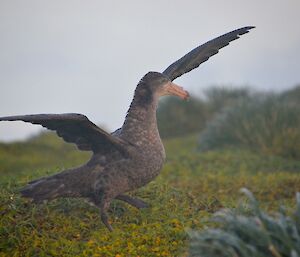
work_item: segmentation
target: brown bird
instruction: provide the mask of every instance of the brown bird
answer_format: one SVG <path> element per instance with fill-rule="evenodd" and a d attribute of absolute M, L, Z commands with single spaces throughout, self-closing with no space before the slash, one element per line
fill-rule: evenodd
<path fill-rule="evenodd" d="M 143 186 L 150 182 L 159 174 L 165 159 L 165 151 L 159 135 L 156 118 L 156 111 L 159 98 L 165 95 L 174 95 L 186 100 L 190 96 L 183 88 L 172 82 L 176 78 L 196 68 L 232 41 L 237 39 L 254 27 L 250 26 L 238 29 L 216 38 L 196 48 L 172 64 L 164 72 L 149 72 L 140 80 L 135 90 L 134 97 L 126 116 L 123 126 L 111 134 L 98 127 L 82 114 L 44 114 L 1 117 L 0 121 L 22 121 L 40 125 L 54 131 L 67 142 L 75 143 L 79 149 L 93 152 L 91 159 L 85 164 L 79 167 L 65 170 L 57 174 L 32 181 L 21 190 L 21 194 L 25 197 L 31 198 L 36 204 L 46 200 L 52 200 L 59 197 L 76 197 L 85 198 L 100 209 L 101 220 L 111 232 L 112 228 L 108 220 L 107 211 L 113 198 L 124 201 L 137 208 L 144 208 L 148 206 L 144 201 L 127 195 L 125 193 Z"/>

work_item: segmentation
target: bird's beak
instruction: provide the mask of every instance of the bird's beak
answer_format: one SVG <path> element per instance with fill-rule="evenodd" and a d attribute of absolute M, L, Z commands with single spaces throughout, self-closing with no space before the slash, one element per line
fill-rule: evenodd
<path fill-rule="evenodd" d="M 174 95 L 180 97 L 182 99 L 187 100 L 189 97 L 189 93 L 181 87 L 178 85 L 172 82 L 168 82 L 164 87 L 165 95 Z"/>

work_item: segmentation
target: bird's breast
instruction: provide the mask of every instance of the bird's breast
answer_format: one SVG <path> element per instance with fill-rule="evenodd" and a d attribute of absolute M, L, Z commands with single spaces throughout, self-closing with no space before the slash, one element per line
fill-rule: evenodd
<path fill-rule="evenodd" d="M 155 148 L 150 142 L 148 145 L 138 149 L 138 154 L 134 160 L 135 168 L 130 171 L 130 175 L 135 188 L 140 187 L 148 183 L 154 179 L 160 172 L 163 166 L 165 158 L 165 152 L 162 144 L 158 146 L 156 144 Z"/>

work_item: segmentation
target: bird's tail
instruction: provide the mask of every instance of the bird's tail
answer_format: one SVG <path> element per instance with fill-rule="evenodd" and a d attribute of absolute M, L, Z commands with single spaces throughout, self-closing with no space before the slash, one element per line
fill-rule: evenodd
<path fill-rule="evenodd" d="M 44 200 L 52 200 L 58 197 L 65 196 L 66 196 L 66 192 L 67 192 L 65 183 L 60 179 L 53 177 L 49 177 L 47 178 L 42 178 L 31 182 L 23 188 L 20 191 L 23 197 L 30 198 L 36 203 L 40 203 Z"/>

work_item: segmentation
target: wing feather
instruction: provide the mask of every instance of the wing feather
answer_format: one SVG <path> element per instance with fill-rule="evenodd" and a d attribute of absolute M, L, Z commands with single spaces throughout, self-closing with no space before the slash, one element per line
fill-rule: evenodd
<path fill-rule="evenodd" d="M 244 27 L 230 32 L 209 41 L 204 44 L 199 46 L 191 51 L 181 58 L 169 66 L 163 73 L 164 74 L 169 77 L 172 81 L 178 77 L 198 67 L 202 63 L 208 60 L 212 56 L 218 53 L 220 49 L 230 44 L 230 42 L 239 38 L 239 36 L 245 34 L 249 32 L 249 30 L 255 28 L 252 26 L 247 26 L 249 27 Z"/>
<path fill-rule="evenodd" d="M 44 114 L 28 115 L 12 116 L 4 117 L 0 118 L 0 121 L 22 121 L 40 125 L 48 129 L 56 131 L 57 135 L 63 138 L 66 142 L 71 143 L 75 143 L 80 150 L 92 151 L 96 153 L 101 152 L 107 152 L 117 150 L 122 152 L 126 152 L 126 147 L 129 145 L 125 141 L 108 133 L 94 124 L 85 116 L 81 114 L 71 113 L 66 114 Z"/>

